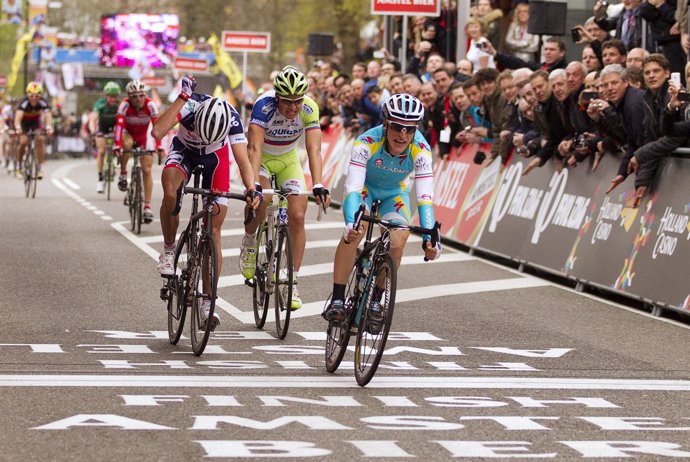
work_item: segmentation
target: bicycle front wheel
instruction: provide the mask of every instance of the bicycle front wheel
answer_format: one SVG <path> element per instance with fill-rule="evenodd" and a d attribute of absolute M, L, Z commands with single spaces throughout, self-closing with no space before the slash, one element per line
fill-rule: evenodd
<path fill-rule="evenodd" d="M 138 236 L 141 232 L 141 227 L 143 219 L 143 195 L 142 174 L 141 169 L 137 167 L 136 171 L 135 192 L 134 201 L 136 205 L 135 209 L 136 227 L 135 231 Z"/>
<path fill-rule="evenodd" d="M 24 161 L 24 171 L 25 193 L 27 198 L 35 198 L 37 183 L 37 164 L 33 145 L 27 151 Z"/>
<path fill-rule="evenodd" d="M 107 200 L 111 200 L 111 186 L 113 181 L 114 173 L 113 157 L 112 152 L 109 147 L 106 152 L 106 160 L 105 164 L 104 177 L 106 193 Z"/>
<path fill-rule="evenodd" d="M 344 322 L 329 322 L 326 334 L 325 360 L 326 366 L 326 370 L 331 373 L 335 372 L 338 368 L 346 352 L 351 334 L 351 328 L 357 308 L 359 304 L 359 296 L 357 288 L 357 284 L 359 268 L 359 259 L 357 259 L 348 279 L 345 296 L 345 308 L 346 314 Z"/>
<path fill-rule="evenodd" d="M 218 277 L 218 264 L 215 240 L 212 235 L 208 235 L 203 238 L 195 255 L 191 270 L 190 289 L 193 293 L 191 300 L 191 338 L 192 348 L 196 356 L 200 356 L 206 347 L 211 331 L 214 327 L 213 318 L 217 291 Z M 204 298 L 210 299 L 210 307 L 208 313 L 204 312 L 202 305 Z"/>
<path fill-rule="evenodd" d="M 266 290 L 266 283 L 267 271 L 269 263 L 269 257 L 271 254 L 271 244 L 265 223 L 259 227 L 257 235 L 257 251 L 253 291 L 253 308 L 256 327 L 261 329 L 265 324 L 267 317 L 270 298 Z"/>
<path fill-rule="evenodd" d="M 396 289 L 396 265 L 389 253 L 378 257 L 372 270 L 373 274 L 364 294 L 365 301 L 358 331 L 355 349 L 355 376 L 358 384 L 363 387 L 373 378 L 382 357 L 391 325 L 393 315 Z M 375 303 L 379 304 L 382 319 L 373 319 L 371 307 Z"/>
<path fill-rule="evenodd" d="M 175 274 L 169 278 L 168 286 L 170 289 L 167 308 L 168 312 L 168 331 L 170 344 L 177 344 L 182 334 L 188 305 L 187 300 L 186 291 L 189 286 L 188 281 L 189 274 L 187 270 L 187 264 L 190 253 L 187 231 L 185 229 L 179 238 L 174 261 L 175 267 Z"/>
<path fill-rule="evenodd" d="M 277 236 L 277 246 L 275 250 L 275 270 L 274 277 L 276 282 L 274 291 L 275 303 L 275 307 L 276 329 L 278 338 L 283 339 L 286 337 L 290 321 L 292 297 L 293 263 L 292 246 L 289 231 L 286 225 L 279 226 Z"/>

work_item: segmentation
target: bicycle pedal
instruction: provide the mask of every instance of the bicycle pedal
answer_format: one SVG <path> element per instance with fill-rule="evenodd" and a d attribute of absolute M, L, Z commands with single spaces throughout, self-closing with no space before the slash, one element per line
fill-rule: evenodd
<path fill-rule="evenodd" d="M 160 296 L 161 300 L 165 301 L 169 301 L 170 299 L 170 289 L 166 287 L 164 287 L 160 289 Z"/>

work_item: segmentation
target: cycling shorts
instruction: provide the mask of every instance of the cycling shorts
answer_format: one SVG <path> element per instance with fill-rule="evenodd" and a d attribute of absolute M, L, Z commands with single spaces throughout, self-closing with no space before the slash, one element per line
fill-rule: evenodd
<path fill-rule="evenodd" d="M 184 174 L 186 183 L 190 180 L 194 168 L 199 165 L 204 165 L 201 188 L 210 189 L 225 192 L 230 191 L 230 164 L 229 160 L 230 150 L 230 145 L 226 144 L 215 152 L 201 155 L 198 150 L 194 150 L 187 147 L 175 136 L 171 144 L 170 150 L 167 156 L 164 169 L 171 168 L 176 168 Z M 228 205 L 229 198 L 216 198 L 216 203 L 220 205 Z"/>
<path fill-rule="evenodd" d="M 365 186 L 362 192 L 362 199 L 366 206 L 368 211 L 370 211 L 374 200 L 381 200 L 378 211 L 378 218 L 400 224 L 411 224 L 410 202 L 409 189 L 400 189 L 393 191 L 371 191 Z"/>
<path fill-rule="evenodd" d="M 271 174 L 275 174 L 277 184 L 279 189 L 287 189 L 294 192 L 300 192 L 305 190 L 305 180 L 298 153 L 296 149 L 285 154 L 277 155 L 268 154 L 264 152 L 262 155 L 262 163 L 260 169 L 259 175 L 264 177 L 270 179 Z"/>
<path fill-rule="evenodd" d="M 32 130 L 38 131 L 41 127 L 40 120 L 38 119 L 34 119 L 32 120 L 22 120 L 20 124 L 21 126 L 22 132 L 25 134 Z"/>

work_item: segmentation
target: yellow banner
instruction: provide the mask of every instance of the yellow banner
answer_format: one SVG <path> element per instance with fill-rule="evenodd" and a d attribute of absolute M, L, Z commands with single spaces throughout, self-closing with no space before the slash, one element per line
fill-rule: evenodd
<path fill-rule="evenodd" d="M 223 50 L 219 40 L 215 34 L 211 34 L 207 41 L 212 47 L 216 60 L 215 66 L 228 78 L 231 88 L 237 88 L 242 82 L 242 72 L 228 53 Z"/>
<path fill-rule="evenodd" d="M 19 71 L 21 67 L 24 56 L 27 50 L 27 44 L 31 41 L 34 34 L 34 27 L 30 31 L 20 37 L 17 43 L 14 56 L 12 60 L 10 73 L 8 76 L 8 88 L 13 88 L 16 82 Z"/>

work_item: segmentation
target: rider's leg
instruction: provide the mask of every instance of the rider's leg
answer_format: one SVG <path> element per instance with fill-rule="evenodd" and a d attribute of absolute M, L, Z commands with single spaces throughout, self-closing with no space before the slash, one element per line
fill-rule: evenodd
<path fill-rule="evenodd" d="M 251 222 L 245 225 L 245 237 L 255 237 L 257 229 L 259 225 L 264 219 L 267 208 L 269 204 L 269 197 L 264 197 L 260 205 L 256 210 L 255 215 L 255 219 Z M 265 176 L 260 176 L 259 181 L 263 189 L 270 189 L 270 182 Z M 249 212 L 250 208 L 247 206 L 245 206 L 245 218 Z"/>
<path fill-rule="evenodd" d="M 120 157 L 120 166 L 121 174 L 126 176 L 127 172 L 127 164 L 129 157 L 129 153 L 125 152 L 132 149 L 133 145 L 133 139 L 126 131 L 123 135 L 122 143 L 123 151 Z"/>
<path fill-rule="evenodd" d="M 227 213 L 228 207 L 227 205 L 222 205 L 214 204 L 214 208 L 212 222 L 212 233 L 215 239 L 217 258 L 218 263 L 217 274 L 221 274 L 222 264 L 221 229 Z"/>
<path fill-rule="evenodd" d="M 164 168 L 161 178 L 163 189 L 163 198 L 161 203 L 160 214 L 161 228 L 164 238 L 164 243 L 166 248 L 170 247 L 174 248 L 177 229 L 179 225 L 179 216 L 172 214 L 177 204 L 177 192 L 179 188 L 185 181 L 185 176 L 181 169 L 174 166 Z"/>
<path fill-rule="evenodd" d="M 103 181 L 104 161 L 106 146 L 106 141 L 104 137 L 98 134 L 95 139 L 97 150 L 97 158 L 96 158 L 98 178 L 99 181 Z"/>
<path fill-rule="evenodd" d="M 391 244 L 390 253 L 396 263 L 398 269 L 400 267 L 401 261 L 404 251 L 405 246 L 410 234 L 409 230 L 402 230 L 391 230 Z"/>
<path fill-rule="evenodd" d="M 41 172 L 45 154 L 45 135 L 35 135 L 35 141 L 37 160 L 37 168 L 38 172 Z"/>
<path fill-rule="evenodd" d="M 145 204 L 150 204 L 151 200 L 153 187 L 152 168 L 153 156 L 141 156 L 140 159 L 140 164 L 142 172 L 144 191 L 144 200 Z"/>
<path fill-rule="evenodd" d="M 28 143 L 28 136 L 24 133 L 20 135 L 19 141 L 19 145 L 17 151 L 17 169 L 22 168 L 19 166 L 21 166 L 25 150 Z"/>
<path fill-rule="evenodd" d="M 288 196 L 288 225 L 292 242 L 293 260 L 293 266 L 295 273 L 299 272 L 304 254 L 306 242 L 306 234 L 304 226 L 305 221 L 305 217 L 308 201 L 306 196 L 295 196 Z"/>

